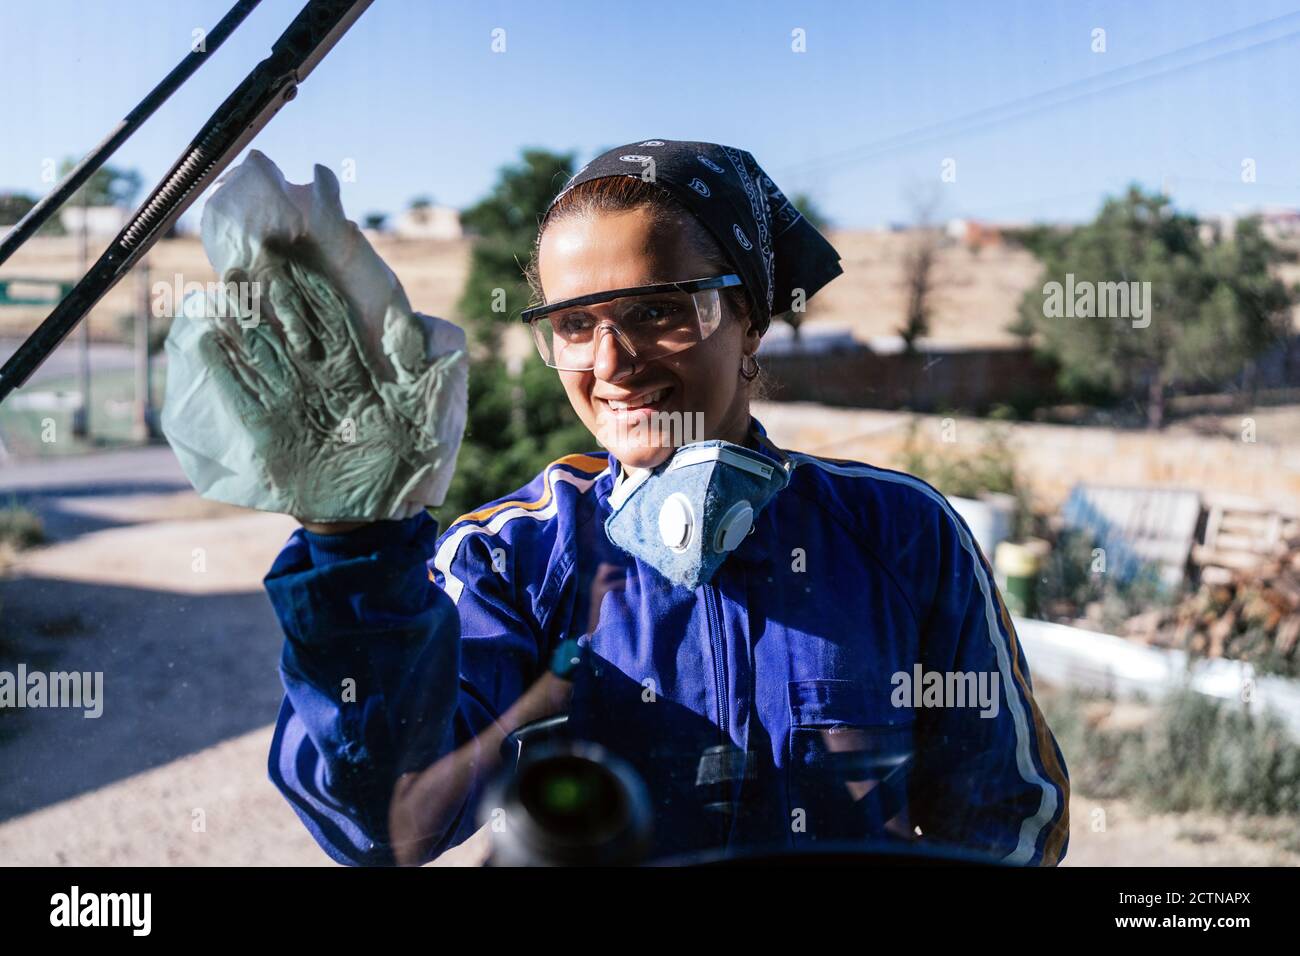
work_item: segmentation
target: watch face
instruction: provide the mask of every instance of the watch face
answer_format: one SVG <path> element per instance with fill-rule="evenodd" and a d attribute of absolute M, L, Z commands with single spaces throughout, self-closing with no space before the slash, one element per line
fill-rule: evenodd
<path fill-rule="evenodd" d="M 556 676 L 568 679 L 580 665 L 582 660 L 582 648 L 577 639 L 565 639 L 556 649 L 552 657 L 550 669 Z"/>

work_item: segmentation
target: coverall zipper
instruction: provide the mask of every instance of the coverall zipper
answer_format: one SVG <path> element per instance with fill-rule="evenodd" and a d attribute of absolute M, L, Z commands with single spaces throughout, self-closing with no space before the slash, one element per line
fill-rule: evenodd
<path fill-rule="evenodd" d="M 726 694 L 727 683 L 726 672 L 725 649 L 723 642 L 724 633 L 721 620 L 720 601 L 716 587 L 711 584 L 705 584 L 706 600 L 706 621 L 709 631 L 714 670 L 717 720 L 719 732 L 719 743 L 724 744 L 729 743 L 729 711 Z"/>

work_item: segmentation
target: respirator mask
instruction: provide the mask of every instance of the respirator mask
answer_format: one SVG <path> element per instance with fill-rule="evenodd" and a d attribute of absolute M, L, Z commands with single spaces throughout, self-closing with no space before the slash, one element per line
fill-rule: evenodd
<path fill-rule="evenodd" d="M 609 539 L 620 548 L 656 568 L 669 582 L 693 589 L 709 581 L 727 556 L 738 548 L 750 532 L 759 513 L 789 482 L 791 461 L 778 462 L 748 447 L 717 439 L 681 445 L 665 463 L 627 479 L 609 496 L 613 509 L 604 526 Z"/>

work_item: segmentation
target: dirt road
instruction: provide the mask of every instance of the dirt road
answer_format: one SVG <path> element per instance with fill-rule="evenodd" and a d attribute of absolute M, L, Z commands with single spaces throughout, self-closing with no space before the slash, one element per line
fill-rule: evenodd
<path fill-rule="evenodd" d="M 87 720 L 78 711 L 32 710 L 0 714 L 0 864 L 272 865 L 329 863 L 266 777 L 266 753 L 281 694 L 276 667 L 281 635 L 259 581 L 294 524 L 288 519 L 211 505 L 188 491 L 177 491 L 164 458 L 144 449 L 139 470 L 120 458 L 69 465 L 87 494 L 54 479 L 24 492 L 27 503 L 53 520 L 56 542 L 25 554 L 0 587 L 0 659 L 49 670 L 103 670 L 104 716 Z M 1143 816 L 1122 800 L 1103 805 L 1077 797 L 1072 803 L 1071 849 L 1067 862 L 1074 865 L 1296 865 L 1300 856 L 1243 836 L 1229 822 L 1209 817 Z"/>

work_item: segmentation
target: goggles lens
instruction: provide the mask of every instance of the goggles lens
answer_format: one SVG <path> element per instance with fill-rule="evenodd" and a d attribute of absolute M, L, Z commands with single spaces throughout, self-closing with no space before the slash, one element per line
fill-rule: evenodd
<path fill-rule="evenodd" d="M 623 297 L 600 303 L 564 308 L 533 319 L 530 323 L 539 352 L 547 365 L 560 370 L 585 371 L 594 369 L 597 351 L 605 334 L 613 334 L 619 346 L 640 363 L 682 351 L 701 342 L 717 329 L 721 320 L 721 301 L 718 288 L 692 292 L 668 291 Z"/>

